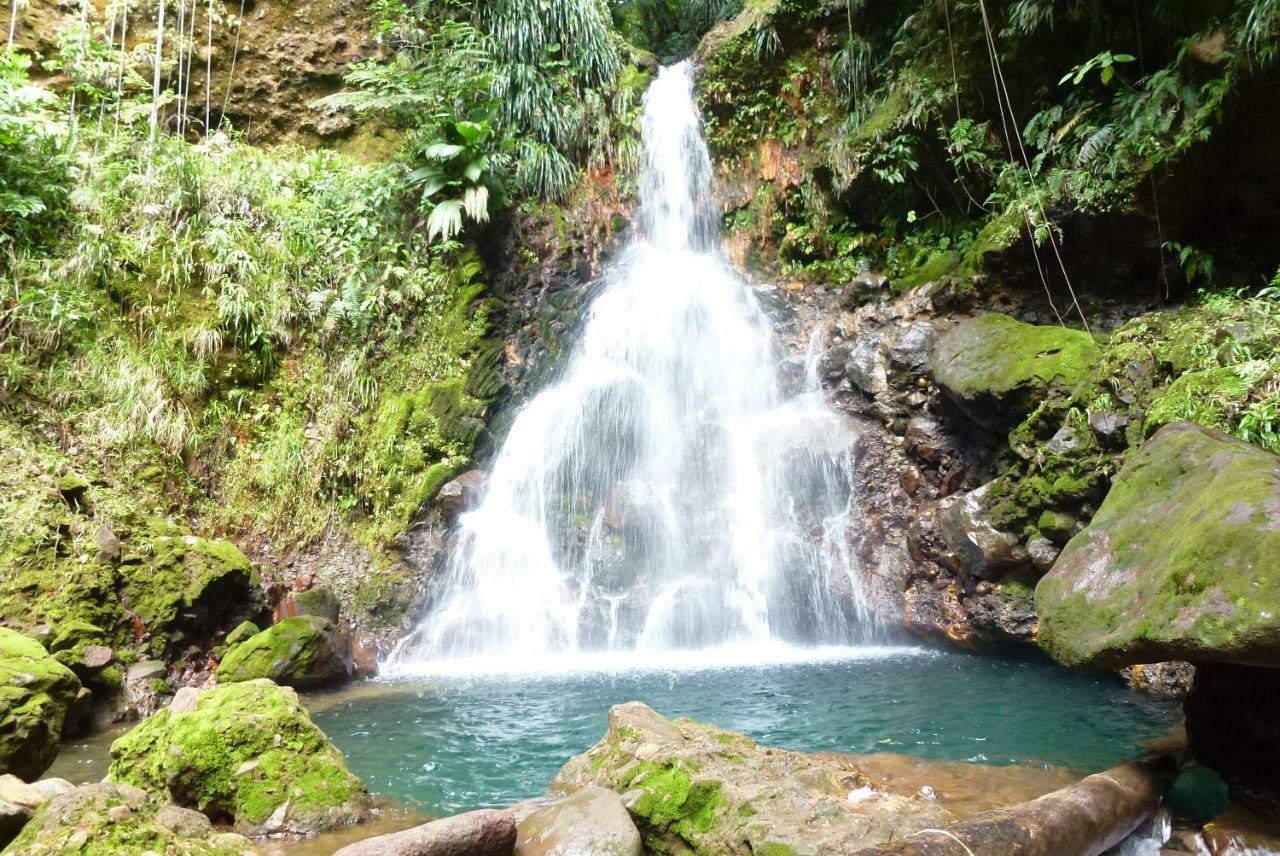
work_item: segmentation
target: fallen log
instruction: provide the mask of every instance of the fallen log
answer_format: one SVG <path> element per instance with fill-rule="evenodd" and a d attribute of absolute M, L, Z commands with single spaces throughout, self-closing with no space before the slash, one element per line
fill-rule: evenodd
<path fill-rule="evenodd" d="M 1128 762 L 1031 801 L 985 813 L 942 829 L 922 830 L 895 842 L 864 850 L 857 856 L 1097 856 L 1122 841 L 1155 811 L 1177 772 L 1177 762 L 1169 756 L 1156 756 Z"/>

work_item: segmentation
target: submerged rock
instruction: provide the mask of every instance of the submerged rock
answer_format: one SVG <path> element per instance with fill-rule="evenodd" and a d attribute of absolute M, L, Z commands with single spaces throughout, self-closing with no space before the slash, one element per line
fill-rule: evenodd
<path fill-rule="evenodd" d="M 286 619 L 230 648 L 216 671 L 219 683 L 226 684 L 267 678 L 283 685 L 305 689 L 335 684 L 348 679 L 352 673 L 352 666 L 347 657 L 348 643 L 329 620 L 315 615 L 304 615 Z"/>
<path fill-rule="evenodd" d="M 481 810 L 434 821 L 405 831 L 375 837 L 340 849 L 333 856 L 511 856 L 516 843 L 517 833 L 515 818 L 508 812 L 492 810 Z M 598 851 L 582 851 L 594 854 Z"/>
<path fill-rule="evenodd" d="M 90 853 L 112 856 L 129 854 L 166 853 L 184 856 L 248 856 L 261 852 L 241 835 L 216 832 L 209 820 L 199 813 L 164 804 L 145 791 L 128 785 L 112 783 L 97 783 L 86 785 L 48 799 L 4 853 L 25 856 L 59 856 L 66 853 Z"/>
<path fill-rule="evenodd" d="M 651 851 L 733 854 L 804 852 L 839 853 L 895 839 L 920 829 L 946 824 L 949 814 L 934 801 L 881 792 L 850 762 L 761 747 L 748 737 L 685 719 L 667 720 L 643 704 L 633 702 L 612 708 L 608 734 L 587 753 L 569 762 L 552 785 L 553 793 L 572 794 L 594 784 L 619 793 Z"/>
<path fill-rule="evenodd" d="M 313 723 L 294 692 L 263 679 L 202 691 L 183 691 L 171 707 L 158 712 L 112 744 L 109 780 L 145 788 L 213 818 L 233 821 L 238 832 L 251 835 L 282 834 L 305 835 L 361 821 L 368 816 L 369 799 L 361 782 L 348 769 L 342 755 Z"/>
<path fill-rule="evenodd" d="M 1212 429 L 1181 422 L 1162 429 L 1125 465 L 1091 525 L 1070 541 L 1050 573 L 1037 585 L 1036 596 L 1041 622 L 1039 641 L 1052 656 L 1068 665 L 1104 668 L 1172 660 L 1232 662 L 1272 666 L 1280 664 L 1280 458 Z"/>
<path fill-rule="evenodd" d="M 938 341 L 931 356 L 930 365 L 935 380 L 969 417 L 988 430 L 1003 432 L 1013 427 L 1056 387 L 1070 393 L 1101 357 L 1102 351 L 1089 333 L 1058 327 L 1045 327 L 1026 324 L 998 312 L 963 321 Z"/>
<path fill-rule="evenodd" d="M 49 654 L 40 642 L 0 626 L 0 774 L 11 773 L 24 780 L 35 780 L 54 762 L 68 711 L 82 687 L 73 672 Z"/>
<path fill-rule="evenodd" d="M 641 837 L 621 798 L 612 791 L 591 784 L 569 796 L 538 808 L 518 823 L 517 856 L 578 856 L 583 853 L 598 856 L 642 856 L 643 850 Z"/>

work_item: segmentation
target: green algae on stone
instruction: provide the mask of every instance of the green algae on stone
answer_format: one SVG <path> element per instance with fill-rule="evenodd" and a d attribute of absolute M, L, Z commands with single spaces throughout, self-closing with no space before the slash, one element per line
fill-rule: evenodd
<path fill-rule="evenodd" d="M 217 676 L 219 683 L 228 684 L 266 678 L 284 685 L 303 689 L 333 684 L 350 676 L 337 629 L 324 617 L 303 615 L 287 619 L 231 647 L 218 667 Z"/>
<path fill-rule="evenodd" d="M 1039 644 L 1066 665 L 1105 668 L 1170 660 L 1214 661 L 1273 666 L 1280 664 L 1280 458 L 1215 430 L 1178 422 L 1161 430 L 1126 463 L 1092 523 L 1069 543 L 1051 571 L 1037 586 L 1036 601 L 1041 618 Z"/>
<path fill-rule="evenodd" d="M 26 781 L 34 781 L 50 766 L 56 756 L 67 711 L 80 689 L 80 683 L 72 671 L 51 656 L 39 642 L 7 628 L 0 627 L 0 774 L 11 773 Z"/>
<path fill-rule="evenodd" d="M 238 835 L 217 832 L 207 818 L 192 812 L 164 804 L 143 790 L 127 785 L 107 783 L 86 784 L 50 799 L 38 810 L 19 835 L 3 852 L 7 856 L 60 856 L 67 853 L 93 854 L 97 856 L 135 856 L 148 853 L 182 856 L 249 856 L 260 852 L 250 841 Z"/>
<path fill-rule="evenodd" d="M 564 795 L 595 784 L 621 793 L 650 853 L 754 854 L 767 845 L 794 848 L 793 852 L 850 852 L 948 822 L 947 814 L 937 803 L 878 791 L 853 804 L 848 795 L 869 783 L 854 765 L 826 758 L 761 747 L 751 738 L 687 719 L 668 720 L 641 703 L 614 706 L 607 735 L 586 753 L 570 761 L 553 782 L 552 792 Z"/>
<path fill-rule="evenodd" d="M 1007 431 L 1035 408 L 1053 388 L 1068 394 L 1087 377 L 1101 356 L 1101 350 L 1090 334 L 1065 328 L 1029 325 L 997 312 L 964 321 L 938 341 L 931 358 L 932 374 L 937 382 L 975 422 L 992 431 Z"/>
<path fill-rule="evenodd" d="M 361 821 L 368 815 L 368 796 L 362 784 L 348 769 L 342 755 L 315 726 L 294 691 L 263 679 L 200 691 L 194 698 L 179 696 L 174 706 L 161 710 L 112 744 L 109 780 L 138 786 L 216 818 L 228 818 L 245 834 L 293 833 L 308 834 Z"/>

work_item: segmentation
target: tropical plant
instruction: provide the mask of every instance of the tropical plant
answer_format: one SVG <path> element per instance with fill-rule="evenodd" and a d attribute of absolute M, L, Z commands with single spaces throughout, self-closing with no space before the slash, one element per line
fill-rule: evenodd
<path fill-rule="evenodd" d="M 489 221 L 491 203 L 500 198 L 500 190 L 489 149 L 495 135 L 488 121 L 463 121 L 448 122 L 444 127 L 446 138 L 429 143 L 421 155 L 426 164 L 408 175 L 407 183 L 419 192 L 419 208 L 428 215 L 426 226 L 428 240 L 451 240 L 463 230 L 464 216 L 476 224 Z"/>
<path fill-rule="evenodd" d="M 33 83 L 29 79 L 30 59 L 16 50 L 0 52 L 0 244 L 19 245 L 37 240 L 64 215 L 64 206 L 70 191 L 71 160 L 67 147 L 68 132 L 60 99 L 47 88 Z"/>

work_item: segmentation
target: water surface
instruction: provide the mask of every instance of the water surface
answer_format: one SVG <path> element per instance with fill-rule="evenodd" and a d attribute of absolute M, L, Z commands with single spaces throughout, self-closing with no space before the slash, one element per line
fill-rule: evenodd
<path fill-rule="evenodd" d="M 767 745 L 806 751 L 895 752 L 926 758 L 998 765 L 1050 765 L 1089 774 L 1137 754 L 1145 743 L 1165 734 L 1177 720 L 1177 704 L 1131 691 L 1113 675 L 1075 675 L 1039 658 L 995 659 L 909 648 L 879 648 L 850 660 L 825 659 L 770 666 L 750 665 L 629 671 L 547 672 L 531 676 L 446 674 L 366 685 L 351 691 L 309 698 L 315 720 L 349 757 L 351 767 L 376 792 L 436 814 L 503 805 L 542 794 L 563 764 L 598 741 L 606 730 L 610 705 L 639 699 L 668 716 L 688 716 L 748 734 Z"/>

